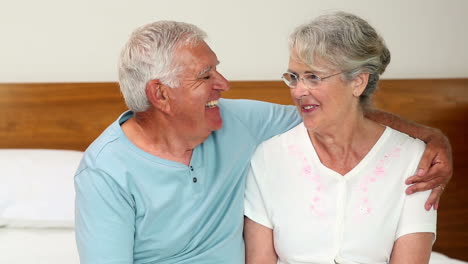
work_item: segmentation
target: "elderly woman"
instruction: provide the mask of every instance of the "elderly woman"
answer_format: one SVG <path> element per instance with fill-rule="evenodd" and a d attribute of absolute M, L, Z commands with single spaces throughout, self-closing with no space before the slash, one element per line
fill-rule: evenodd
<path fill-rule="evenodd" d="M 303 120 L 301 124 L 289 131 L 273 138 L 260 145 L 252 159 L 245 200 L 245 225 L 246 255 L 247 263 L 416 263 L 428 263 L 430 253 L 436 230 L 436 210 L 427 211 L 422 207 L 430 192 L 424 192 L 405 196 L 405 179 L 414 174 L 425 147 L 423 142 L 367 119 L 363 112 L 377 86 L 379 78 L 390 61 L 390 54 L 382 39 L 368 23 L 355 15 L 340 12 L 322 16 L 296 29 L 290 37 L 290 55 L 288 71 L 282 77 L 291 90 L 291 96 Z"/>

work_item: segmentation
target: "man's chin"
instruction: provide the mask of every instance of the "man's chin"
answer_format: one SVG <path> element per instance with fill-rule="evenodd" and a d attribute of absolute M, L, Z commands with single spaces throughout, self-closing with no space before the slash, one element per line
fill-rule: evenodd
<path fill-rule="evenodd" d="M 222 121 L 219 121 L 218 123 L 213 126 L 214 127 L 213 131 L 220 130 L 221 129 L 223 124 L 222 125 Z"/>
<path fill-rule="evenodd" d="M 210 125 L 211 130 L 214 131 L 220 130 L 222 128 L 223 122 L 220 116 L 219 118 L 215 120 L 211 120 Z"/>
<path fill-rule="evenodd" d="M 220 114 L 219 113 L 219 108 L 216 107 L 216 111 L 217 109 L 218 111 L 209 113 L 206 117 L 207 124 L 211 131 L 214 131 L 222 129 L 223 121 Z"/>

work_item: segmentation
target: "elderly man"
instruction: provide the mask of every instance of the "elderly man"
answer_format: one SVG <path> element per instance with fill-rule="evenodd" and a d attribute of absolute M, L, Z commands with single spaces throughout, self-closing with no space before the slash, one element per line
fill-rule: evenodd
<path fill-rule="evenodd" d="M 246 100 L 220 100 L 221 92 L 229 89 L 227 80 L 217 71 L 218 59 L 216 55 L 204 41 L 205 33 L 193 25 L 177 22 L 161 21 L 141 27 L 134 32 L 121 54 L 119 71 L 120 87 L 130 111 L 124 113 L 102 133 L 88 149 L 75 177 L 76 193 L 76 236 L 81 263 L 244 263 L 244 244 L 242 239 L 244 186 L 246 170 L 253 152 L 258 144 L 272 136 L 286 131 L 300 122 L 300 118 L 293 107 Z M 429 176 L 424 184 L 414 186 L 415 190 L 432 188 L 449 180 L 451 166 L 438 164 L 432 168 L 436 175 Z M 430 133 L 431 129 L 420 129 L 400 121 L 394 121 L 399 129 L 425 139 L 432 137 L 438 138 L 427 145 L 444 146 L 444 138 L 441 134 Z M 424 161 L 428 165 L 437 154 L 437 161 L 445 162 L 450 157 L 443 148 L 435 147 Z M 380 121 L 387 119 L 390 115 L 378 112 L 373 114 Z M 441 191 L 435 191 L 432 202 L 437 201 Z"/>

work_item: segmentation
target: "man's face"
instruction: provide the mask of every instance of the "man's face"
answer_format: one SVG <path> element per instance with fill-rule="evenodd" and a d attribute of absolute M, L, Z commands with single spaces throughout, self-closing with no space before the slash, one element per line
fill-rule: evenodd
<path fill-rule="evenodd" d="M 204 41 L 192 47 L 188 46 L 177 48 L 174 55 L 176 63 L 182 67 L 182 72 L 180 76 L 180 87 L 170 89 L 171 96 L 171 111 L 175 121 L 179 127 L 194 135 L 194 137 L 206 137 L 213 131 L 220 129 L 222 126 L 222 121 L 218 105 L 217 104 L 222 92 L 230 89 L 227 80 L 215 69 L 219 62 L 216 55 Z"/>

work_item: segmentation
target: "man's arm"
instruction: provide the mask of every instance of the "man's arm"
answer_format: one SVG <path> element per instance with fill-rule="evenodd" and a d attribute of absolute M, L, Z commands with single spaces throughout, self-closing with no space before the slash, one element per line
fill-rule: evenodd
<path fill-rule="evenodd" d="M 393 114 L 374 109 L 366 109 L 365 116 L 370 119 L 416 138 L 420 139 L 426 143 L 426 149 L 419 164 L 417 173 L 406 180 L 406 184 L 413 184 L 406 189 L 406 194 L 432 189 L 431 194 L 427 200 L 425 205 L 426 211 L 433 207 L 437 210 L 442 193 L 445 187 L 452 177 L 453 172 L 453 168 L 451 147 L 448 139 L 440 130 L 405 120 Z"/>
<path fill-rule="evenodd" d="M 75 211 L 75 228 L 77 247 L 80 258 L 80 263 L 84 264 L 93 263 L 133 263 L 133 252 L 135 228 L 135 217 L 133 208 L 130 200 L 113 180 L 104 173 L 96 170 L 86 169 L 78 173 L 75 177 L 75 188 L 76 192 Z"/>
<path fill-rule="evenodd" d="M 229 99 L 222 99 L 221 106 L 222 111 L 229 111 L 241 121 L 245 126 L 246 130 L 252 134 L 257 144 L 258 144 L 274 136 L 285 132 L 301 123 L 302 119 L 295 106 L 274 104 L 272 103 L 254 100 L 238 99 L 233 100 Z"/>

